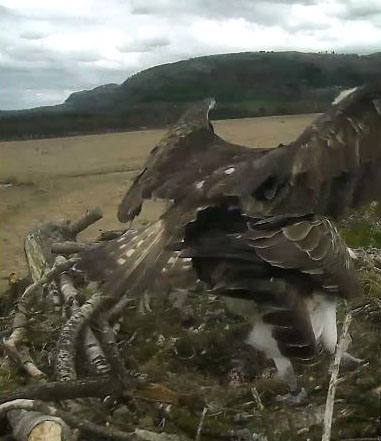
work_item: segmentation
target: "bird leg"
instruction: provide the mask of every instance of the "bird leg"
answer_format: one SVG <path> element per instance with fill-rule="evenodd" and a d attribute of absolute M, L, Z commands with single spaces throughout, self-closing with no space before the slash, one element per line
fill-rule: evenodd
<path fill-rule="evenodd" d="M 277 369 L 277 377 L 286 383 L 289 389 L 289 393 L 276 397 L 277 401 L 284 401 L 288 402 L 292 404 L 299 404 L 306 398 L 307 394 L 306 390 L 298 384 L 297 376 L 290 360 L 283 356 L 273 358 L 274 363 Z"/>
<path fill-rule="evenodd" d="M 332 355 L 335 353 L 337 342 L 337 327 L 336 316 L 337 300 L 331 296 L 316 292 L 309 301 L 308 307 L 311 321 L 316 340 L 317 341 L 321 341 L 325 350 Z M 342 366 L 349 370 L 354 370 L 364 361 L 353 356 L 347 352 L 349 346 L 352 340 L 349 333 L 345 343 L 345 351 L 342 358 Z"/>
<path fill-rule="evenodd" d="M 267 357 L 273 359 L 277 372 L 276 376 L 287 384 L 289 391 L 287 395 L 277 397 L 277 401 L 287 401 L 294 404 L 300 404 L 306 396 L 306 391 L 298 385 L 297 376 L 290 360 L 281 354 L 277 342 L 272 334 L 273 325 L 263 322 L 263 321 L 259 314 L 252 318 L 254 324 L 246 341 L 247 343 L 256 349 L 265 353 Z"/>

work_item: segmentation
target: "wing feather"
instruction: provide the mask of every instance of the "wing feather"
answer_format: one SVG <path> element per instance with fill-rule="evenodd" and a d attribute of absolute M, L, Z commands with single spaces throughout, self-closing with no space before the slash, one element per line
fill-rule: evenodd
<path fill-rule="evenodd" d="M 293 201 L 298 193 L 306 193 L 311 196 L 310 209 L 317 213 L 335 217 L 343 214 L 346 208 L 352 208 L 381 199 L 381 113 L 378 105 L 381 101 L 381 80 L 364 86 L 355 90 L 307 128 L 293 144 L 293 156 L 290 180 L 291 185 L 289 191 L 294 193 Z M 283 206 L 287 206 L 289 199 L 285 198 Z"/>
<path fill-rule="evenodd" d="M 193 204 L 186 204 L 192 211 L 203 205 L 230 197 L 236 197 L 244 213 L 253 216 L 294 215 L 298 216 L 307 213 L 313 213 L 336 217 L 343 214 L 346 208 L 368 203 L 374 200 L 381 200 L 381 105 L 381 80 L 358 88 L 310 125 L 293 143 L 273 149 L 253 149 L 228 143 L 215 134 L 208 119 L 208 112 L 214 101 L 208 99 L 185 114 L 161 142 L 153 149 L 140 173 L 125 196 L 119 208 L 118 216 L 121 221 L 130 220 L 139 213 L 144 199 L 154 197 L 172 200 L 176 204 L 185 198 L 193 200 Z"/>
<path fill-rule="evenodd" d="M 152 150 L 143 167 L 123 199 L 118 209 L 118 217 L 121 222 L 127 222 L 139 214 L 144 200 L 154 197 L 178 202 L 191 194 L 197 195 L 201 201 L 207 199 L 205 183 L 222 167 L 222 178 L 229 176 L 223 171 L 235 163 L 244 161 L 248 158 L 254 159 L 269 149 L 252 149 L 226 142 L 215 134 L 208 117 L 210 109 L 214 106 L 214 99 L 206 99 L 201 103 L 194 105 L 173 127 L 156 147 Z"/>

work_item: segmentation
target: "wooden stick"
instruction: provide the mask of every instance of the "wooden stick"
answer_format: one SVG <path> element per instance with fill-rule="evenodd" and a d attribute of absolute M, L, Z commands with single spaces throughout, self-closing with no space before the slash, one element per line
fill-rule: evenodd
<path fill-rule="evenodd" d="M 108 374 L 110 371 L 110 367 L 103 351 L 98 341 L 90 327 L 86 326 L 83 335 L 83 347 L 88 362 L 90 366 L 94 371 L 94 373 L 101 375 Z M 79 292 L 75 287 L 72 279 L 68 273 L 64 273 L 59 276 L 59 281 L 61 292 L 63 296 L 65 304 L 68 308 L 72 316 L 75 313 L 79 310 L 80 306 Z M 66 260 L 63 256 L 57 256 L 54 263 L 58 264 Z"/>
<path fill-rule="evenodd" d="M 67 260 L 61 264 L 55 265 L 49 270 L 38 280 L 29 286 L 23 293 L 21 298 L 25 298 L 32 294 L 35 290 L 54 279 L 60 274 L 65 271 L 71 268 L 78 260 L 76 257 L 71 259 Z"/>
<path fill-rule="evenodd" d="M 56 377 L 61 381 L 75 380 L 77 378 L 77 374 L 75 366 L 76 346 L 80 332 L 99 309 L 105 301 L 105 296 L 100 293 L 96 293 L 76 311 L 75 311 L 63 327 L 57 342 L 56 365 Z"/>
<path fill-rule="evenodd" d="M 264 406 L 262 402 L 259 394 L 256 388 L 254 387 L 252 387 L 251 390 L 251 392 L 257 406 L 258 410 L 260 410 L 260 411 L 264 410 Z"/>
<path fill-rule="evenodd" d="M 67 255 L 77 253 L 83 251 L 89 247 L 88 245 L 71 241 L 67 241 L 63 242 L 55 242 L 51 244 L 51 252 L 55 254 L 60 254 Z"/>
<path fill-rule="evenodd" d="M 0 404 L 17 399 L 27 399 L 47 401 L 65 400 L 79 398 L 94 397 L 98 397 L 102 398 L 108 395 L 115 395 L 119 396 L 123 394 L 125 389 L 120 379 L 108 376 L 98 376 L 96 377 L 90 377 L 77 380 L 64 382 L 58 381 L 48 383 L 32 384 L 11 392 L 0 394 Z M 133 387 L 139 384 L 145 384 L 136 374 L 130 372 L 129 379 L 129 387 Z"/>
<path fill-rule="evenodd" d="M 68 228 L 70 232 L 74 237 L 82 231 L 92 224 L 96 222 L 103 217 L 102 210 L 98 207 L 87 211 L 86 213 L 70 223 Z"/>
<path fill-rule="evenodd" d="M 200 420 L 195 439 L 195 441 L 200 441 L 202 429 L 204 424 L 206 413 L 208 412 L 208 408 L 206 407 L 204 407 L 203 410 Z"/>
<path fill-rule="evenodd" d="M 338 382 L 338 378 L 341 360 L 345 350 L 346 346 L 346 341 L 349 328 L 352 318 L 352 312 L 348 309 L 343 323 L 340 337 L 336 348 L 328 390 L 324 417 L 322 441 L 330 441 L 331 435 L 331 430 L 334 404 L 336 389 Z"/>

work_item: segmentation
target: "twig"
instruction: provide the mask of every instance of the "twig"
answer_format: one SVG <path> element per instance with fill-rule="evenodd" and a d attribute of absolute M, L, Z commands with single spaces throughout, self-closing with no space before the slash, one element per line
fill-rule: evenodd
<path fill-rule="evenodd" d="M 251 390 L 252 395 L 257 406 L 257 407 L 260 411 L 264 410 L 264 406 L 262 402 L 259 394 L 256 388 L 254 387 L 252 387 Z"/>
<path fill-rule="evenodd" d="M 5 352 L 11 360 L 23 368 L 28 375 L 33 378 L 40 378 L 46 376 L 36 365 L 33 361 L 28 348 L 24 346 L 20 346 L 20 343 L 25 339 L 26 335 L 27 315 L 26 317 L 27 306 L 25 302 L 20 299 L 17 305 L 17 311 L 15 314 L 12 325 L 12 332 L 9 338 L 3 340 L 3 347 Z"/>
<path fill-rule="evenodd" d="M 343 323 L 340 337 L 336 349 L 332 369 L 328 390 L 324 417 L 323 430 L 322 441 L 330 441 L 331 435 L 331 430 L 334 404 L 336 389 L 338 381 L 338 376 L 342 357 L 345 350 L 348 331 L 352 318 L 352 312 L 348 308 Z"/>
<path fill-rule="evenodd" d="M 204 407 L 202 413 L 199 424 L 197 430 L 196 434 L 195 441 L 200 441 L 202 429 L 204 424 L 206 413 L 207 415 L 208 409 L 207 407 Z"/>
<path fill-rule="evenodd" d="M 71 413 L 60 410 L 41 401 L 25 400 L 21 399 L 8 402 L 0 405 L 0 416 L 10 411 L 17 409 L 21 409 L 40 412 L 46 415 L 54 416 L 62 419 L 70 426 L 79 429 L 84 432 L 90 433 L 96 436 L 114 440 L 127 441 L 135 441 L 139 439 L 136 435 L 127 433 L 110 427 L 108 428 L 95 424 L 81 417 L 77 417 Z"/>
<path fill-rule="evenodd" d="M 37 289 L 52 280 L 60 274 L 66 271 L 72 267 L 78 260 L 77 258 L 73 258 L 66 261 L 62 263 L 53 266 L 53 268 L 46 272 L 43 277 L 42 277 L 37 281 L 30 285 L 24 292 L 21 297 L 22 298 L 28 297 L 32 293 Z"/>

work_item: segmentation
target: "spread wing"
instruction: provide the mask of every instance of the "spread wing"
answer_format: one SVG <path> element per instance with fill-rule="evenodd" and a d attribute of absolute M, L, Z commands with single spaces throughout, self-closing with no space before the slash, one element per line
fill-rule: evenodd
<path fill-rule="evenodd" d="M 259 149 L 254 151 L 246 147 L 236 145 L 226 142 L 216 135 L 208 118 L 209 111 L 214 105 L 214 99 L 209 98 L 191 107 L 166 135 L 156 147 L 152 150 L 139 173 L 119 206 L 118 217 L 121 222 L 127 222 L 139 214 L 144 200 L 152 197 L 178 201 L 189 195 L 189 191 L 195 183 L 199 185 L 200 190 L 204 180 L 217 169 L 225 164 L 234 163 L 249 157 L 256 157 L 264 151 Z"/>
<path fill-rule="evenodd" d="M 207 100 L 187 113 L 152 152 L 121 204 L 118 215 L 121 221 L 132 219 L 140 210 L 144 198 L 157 197 L 172 200 L 177 203 L 186 197 L 194 199 L 194 208 L 230 196 L 238 197 L 244 213 L 255 216 L 314 213 L 336 217 L 342 214 L 349 207 L 355 207 L 381 198 L 381 90 L 381 80 L 358 88 L 310 125 L 294 143 L 273 149 L 250 149 L 225 142 L 214 133 L 207 117 L 213 100 Z"/>
<path fill-rule="evenodd" d="M 347 207 L 353 208 L 381 199 L 381 80 L 358 88 L 337 104 L 333 106 L 331 110 L 319 118 L 300 135 L 293 145 L 293 156 L 291 174 L 289 180 L 289 196 L 284 199 L 284 207 L 295 206 L 299 197 L 305 200 L 310 200 L 308 205 L 314 212 L 336 217 L 342 215 Z"/>

